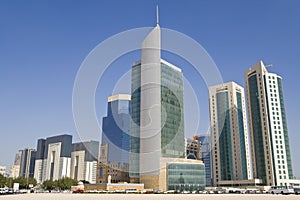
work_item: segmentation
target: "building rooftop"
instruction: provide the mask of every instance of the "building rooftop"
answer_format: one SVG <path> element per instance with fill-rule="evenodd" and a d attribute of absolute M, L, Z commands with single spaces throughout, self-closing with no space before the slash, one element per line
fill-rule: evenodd
<path fill-rule="evenodd" d="M 116 95 L 115 95 L 108 97 L 108 102 L 110 102 L 120 100 L 131 100 L 131 95 L 125 94 L 118 94 Z"/>

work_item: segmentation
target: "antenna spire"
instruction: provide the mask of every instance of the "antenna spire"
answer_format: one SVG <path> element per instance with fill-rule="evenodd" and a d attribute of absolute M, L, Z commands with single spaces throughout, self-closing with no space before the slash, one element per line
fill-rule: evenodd
<path fill-rule="evenodd" d="M 159 18 L 158 5 L 156 5 L 156 23 L 158 26 L 159 22 Z"/>

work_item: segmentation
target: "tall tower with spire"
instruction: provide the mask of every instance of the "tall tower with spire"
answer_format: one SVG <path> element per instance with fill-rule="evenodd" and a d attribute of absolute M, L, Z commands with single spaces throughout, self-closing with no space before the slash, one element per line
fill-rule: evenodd
<path fill-rule="evenodd" d="M 131 116 L 132 120 L 131 125 L 131 138 L 130 147 L 131 151 L 130 158 L 130 176 L 131 182 L 140 182 L 145 184 L 145 188 L 152 188 L 157 189 L 161 188 L 160 181 L 162 158 L 183 158 L 185 154 L 184 137 L 184 123 L 183 100 L 183 74 L 181 69 L 161 59 L 161 31 L 158 19 L 158 8 L 157 6 L 156 19 L 156 25 L 146 37 L 142 44 L 141 52 L 141 61 L 135 63 L 132 68 L 132 86 Z"/>

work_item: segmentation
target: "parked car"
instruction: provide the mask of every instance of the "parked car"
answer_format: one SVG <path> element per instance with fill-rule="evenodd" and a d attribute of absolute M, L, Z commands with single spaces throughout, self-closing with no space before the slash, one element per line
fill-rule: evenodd
<path fill-rule="evenodd" d="M 73 193 L 81 193 L 85 192 L 81 189 L 76 189 L 78 190 L 74 190 Z"/>
<path fill-rule="evenodd" d="M 3 195 L 7 193 L 7 192 L 4 188 L 0 188 L 0 195 Z"/>

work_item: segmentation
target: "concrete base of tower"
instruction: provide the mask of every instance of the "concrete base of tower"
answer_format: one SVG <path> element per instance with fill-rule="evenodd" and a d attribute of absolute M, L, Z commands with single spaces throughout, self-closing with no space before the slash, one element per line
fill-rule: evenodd
<path fill-rule="evenodd" d="M 138 177 L 130 177 L 130 183 L 140 183 L 140 178 Z"/>

